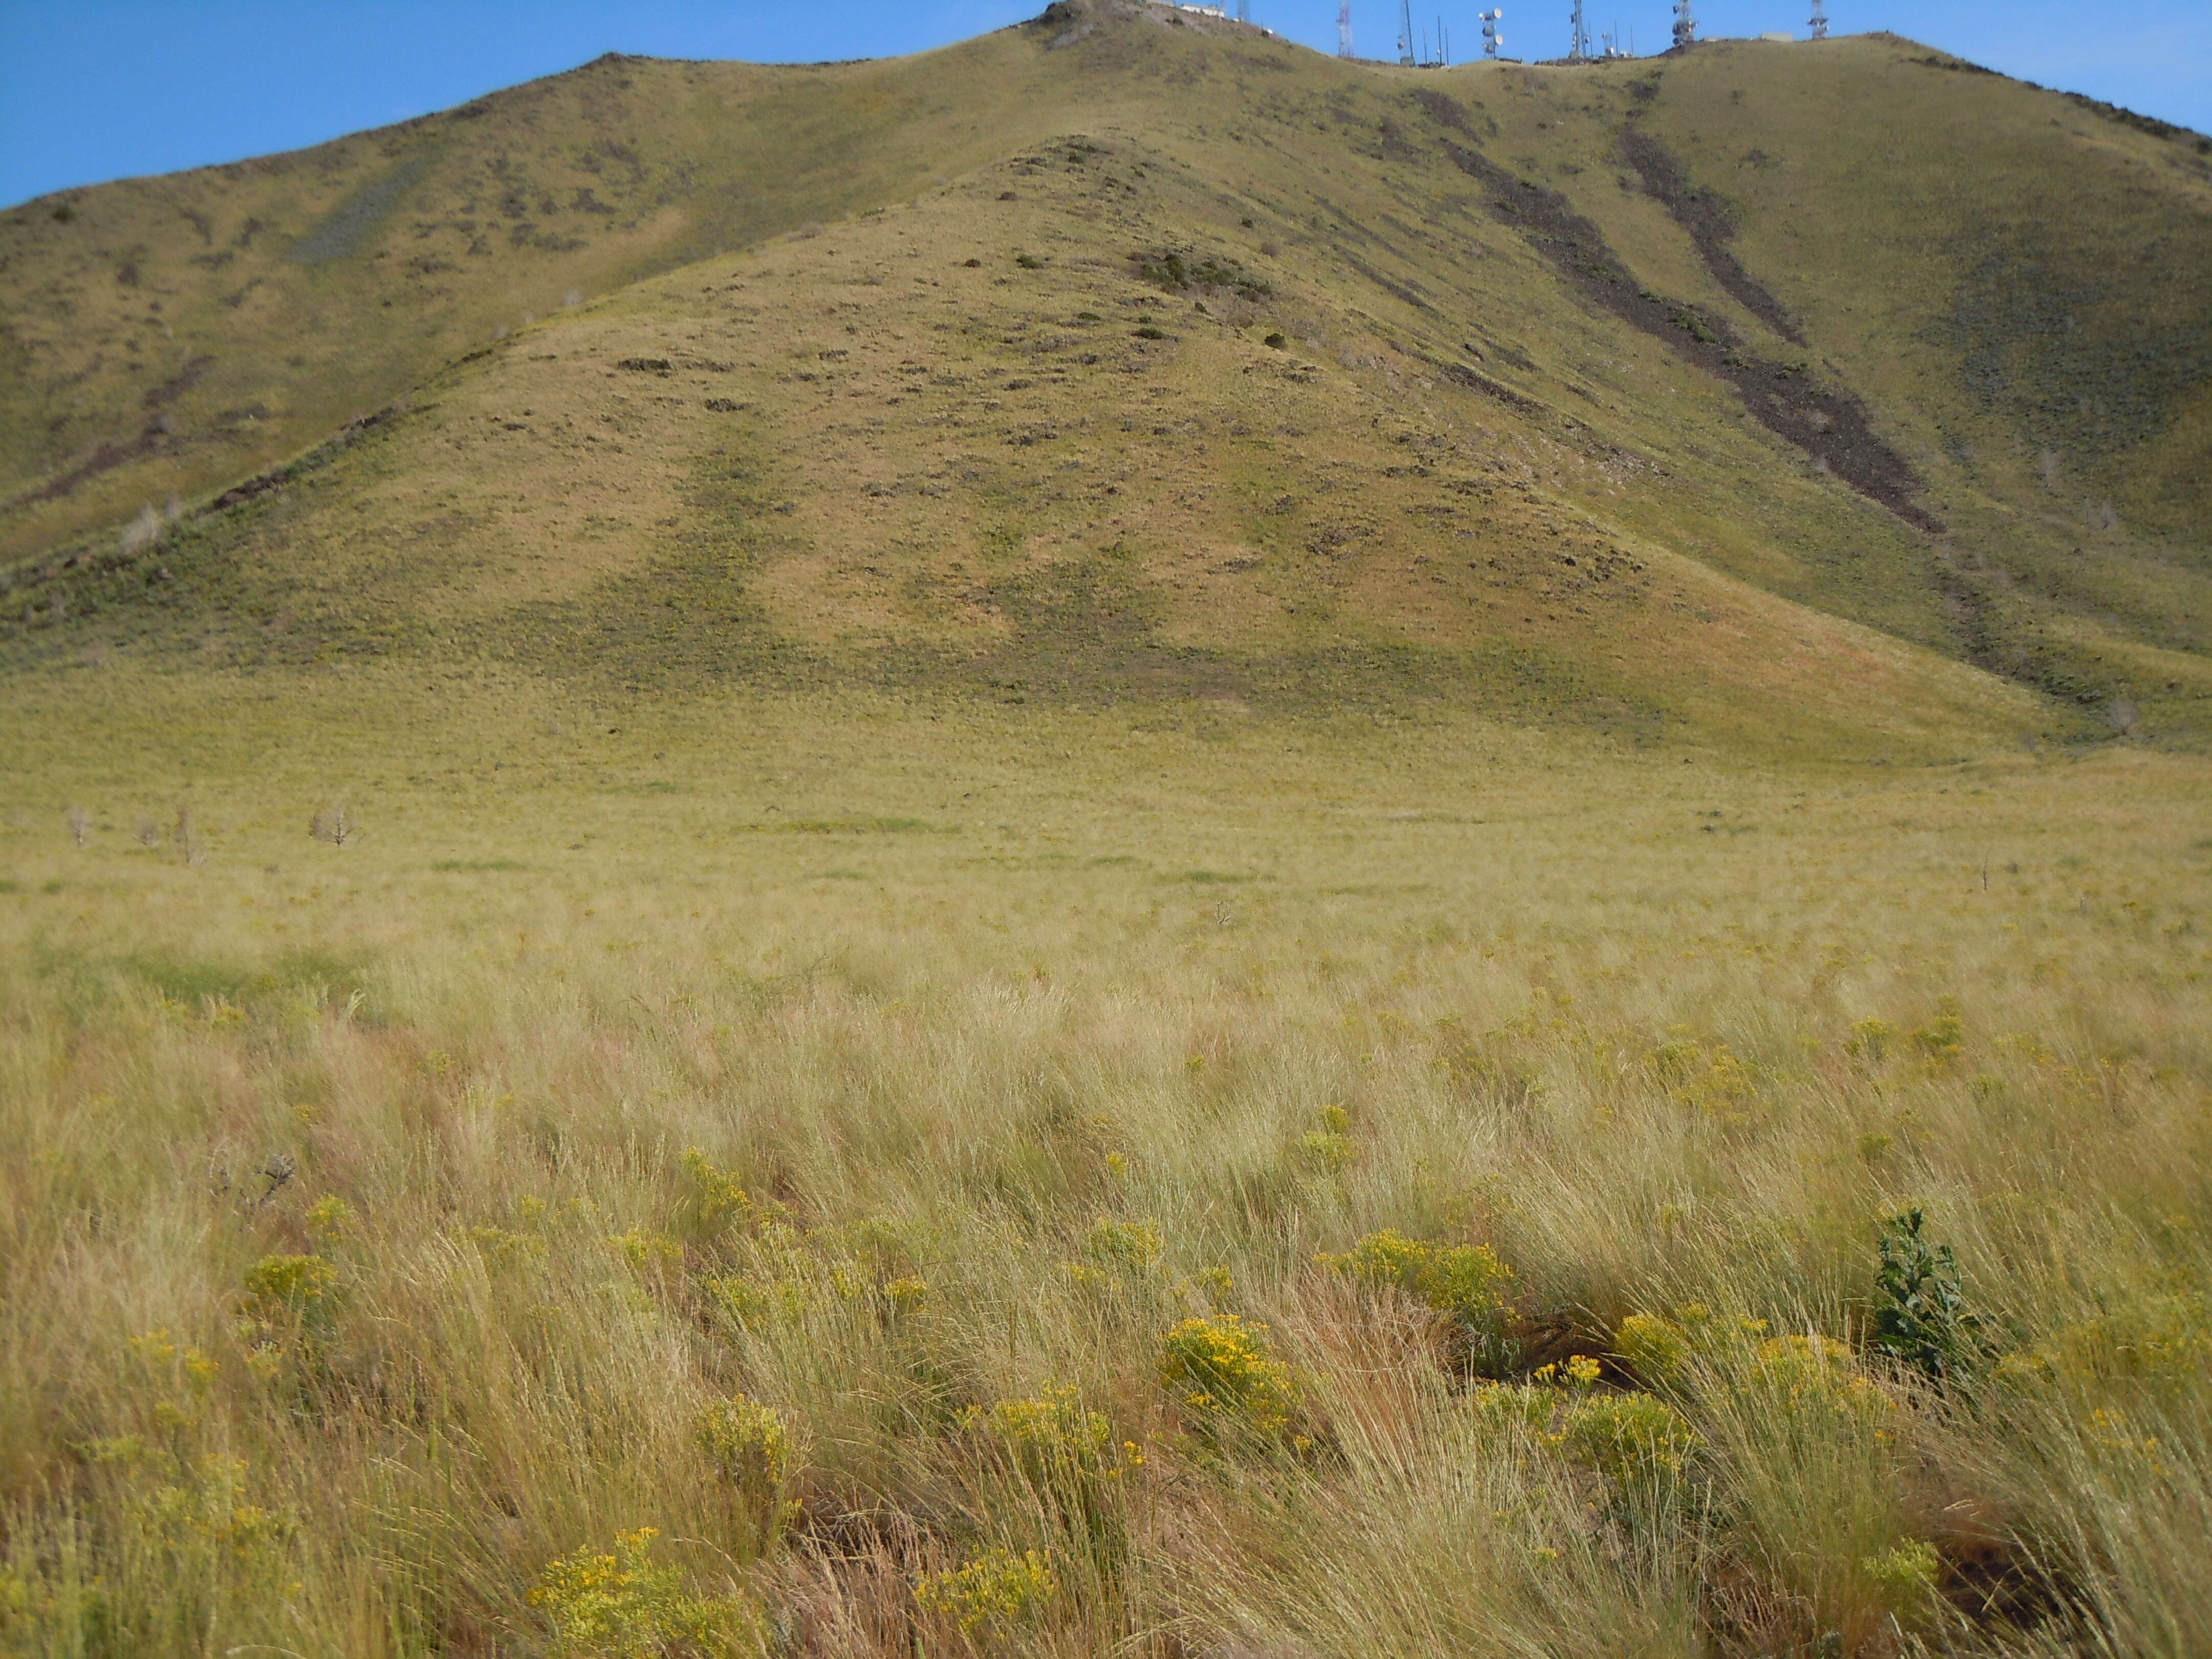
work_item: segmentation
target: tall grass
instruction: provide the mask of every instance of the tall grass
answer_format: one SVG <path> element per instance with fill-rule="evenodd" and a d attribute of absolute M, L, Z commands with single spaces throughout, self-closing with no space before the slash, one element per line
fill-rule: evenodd
<path fill-rule="evenodd" d="M 1387 741 L 1273 729 L 1223 744 L 1110 726 L 1048 732 L 890 714 L 782 726 L 758 712 L 745 775 L 671 714 L 651 765 L 696 793 L 384 794 L 343 849 L 308 839 L 283 781 L 200 777 L 201 865 L 102 832 L 80 854 L 46 810 L 7 833 L 15 887 L 0 902 L 0 1479 L 6 1498 L 0 1620 L 11 1650 L 46 1654 L 614 1652 L 1338 1654 L 2197 1652 L 2207 1649 L 2207 1061 L 2192 763 L 2139 760 L 1754 780 L 1454 731 Z M 1970 1382 L 1899 1371 L 1866 1346 L 1880 1224 L 1910 1206 L 1954 1247 L 1991 1350 Z M 1481 1340 L 1421 1285 L 1318 1263 L 1388 1228 L 1412 1242 L 1490 1246 L 1510 1304 Z M 1284 1377 L 1283 1411 L 1201 1407 L 1163 1370 L 1163 1340 L 1185 1320 L 1239 1331 Z M 747 833 L 757 773 L 812 823 L 930 823 L 927 832 Z M 1171 811 L 1133 822 L 1128 785 L 1074 759 L 1133 743 Z M 27 781 L 61 799 L 103 798 L 58 759 Z M 945 773 L 1001 803 L 956 821 Z M 1254 873 L 1226 902 L 1189 868 Z M 1746 834 L 1702 833 L 1715 799 Z"/>

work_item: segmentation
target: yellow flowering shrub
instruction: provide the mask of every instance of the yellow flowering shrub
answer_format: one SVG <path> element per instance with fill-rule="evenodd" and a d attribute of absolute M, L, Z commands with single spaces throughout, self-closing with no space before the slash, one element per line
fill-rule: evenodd
<path fill-rule="evenodd" d="M 246 1290 L 257 1311 L 270 1315 L 288 1311 L 298 1311 L 323 1299 L 330 1291 L 337 1270 L 331 1261 L 315 1255 L 275 1255 L 263 1257 L 246 1275 Z"/>
<path fill-rule="evenodd" d="M 1745 1382 L 1748 1389 L 1785 1408 L 1788 1417 L 1814 1432 L 1871 1429 L 1879 1438 L 1887 1437 L 1887 1425 L 1898 1408 L 1893 1396 L 1864 1373 L 1847 1346 L 1830 1339 L 1798 1334 L 1765 1340 L 1759 1344 Z"/>
<path fill-rule="evenodd" d="M 1870 1066 L 1879 1066 L 1886 1059 L 1889 1045 L 1897 1036 L 1894 1028 L 1877 1017 L 1856 1022 L 1852 1028 L 1853 1036 L 1845 1043 L 1846 1053 Z"/>
<path fill-rule="evenodd" d="M 1570 1357 L 1564 1365 L 1555 1362 L 1542 1365 L 1531 1374 L 1538 1384 L 1567 1389 L 1580 1392 L 1594 1388 L 1601 1376 L 1602 1363 L 1593 1356 L 1577 1354 Z"/>
<path fill-rule="evenodd" d="M 2142 1295 L 2122 1301 L 2107 1313 L 2063 1326 L 2040 1343 L 2000 1359 L 1994 1372 L 1998 1384 L 2015 1390 L 2043 1388 L 2062 1383 L 2073 1386 L 2129 1382 L 2155 1388 L 2169 1384 L 2187 1387 L 2212 1370 L 2212 1301 L 2197 1293 Z"/>
<path fill-rule="evenodd" d="M 358 1218 L 352 1206 L 343 1197 L 330 1194 L 317 1201 L 306 1212 L 305 1221 L 310 1233 L 319 1243 L 330 1243 L 341 1241 L 353 1234 L 356 1229 Z"/>
<path fill-rule="evenodd" d="M 1333 1171 L 1342 1169 L 1351 1162 L 1354 1150 L 1348 1113 L 1339 1104 L 1324 1105 L 1319 1115 L 1321 1127 L 1299 1137 L 1296 1146 L 1303 1160 L 1318 1169 Z"/>
<path fill-rule="evenodd" d="M 1278 1434 L 1286 1428 L 1297 1402 L 1297 1386 L 1290 1365 L 1271 1356 L 1266 1326 L 1224 1314 L 1214 1318 L 1190 1318 L 1179 1322 L 1164 1337 L 1159 1360 L 1160 1378 L 1187 1409 L 1203 1421 L 1236 1421 L 1265 1434 Z"/>
<path fill-rule="evenodd" d="M 169 1554 L 203 1554 L 210 1550 L 237 1562 L 282 1543 L 293 1529 L 289 1519 L 244 1500 L 247 1465 L 243 1459 L 210 1453 L 194 1459 L 173 1480 L 133 1495 L 126 1504 L 127 1514 L 142 1535 Z"/>
<path fill-rule="evenodd" d="M 1033 1549 L 1018 1556 L 1001 1548 L 945 1572 L 921 1575 L 915 1587 L 916 1601 L 925 1611 L 950 1618 L 963 1635 L 972 1635 L 987 1626 L 1006 1626 L 1033 1623 L 1058 1597 L 1060 1585 L 1047 1558 Z"/>
<path fill-rule="evenodd" d="M 679 1160 L 689 1188 L 685 1205 L 690 1215 L 702 1228 L 711 1229 L 733 1223 L 742 1224 L 750 1221 L 753 1213 L 753 1201 L 732 1171 L 718 1167 L 696 1146 L 685 1149 Z"/>
<path fill-rule="evenodd" d="M 1328 1270 L 1376 1284 L 1395 1285 L 1440 1311 L 1472 1325 L 1491 1322 L 1507 1305 L 1506 1290 L 1515 1275 L 1487 1245 L 1444 1246 L 1407 1238 L 1392 1230 L 1384 1230 L 1363 1237 L 1351 1250 L 1339 1255 L 1322 1255 L 1316 1260 Z"/>
<path fill-rule="evenodd" d="M 1162 1241 L 1158 1229 L 1149 1223 L 1118 1221 L 1102 1217 L 1097 1219 L 1084 1237 L 1084 1255 L 1109 1269 L 1133 1274 L 1147 1271 L 1158 1261 Z"/>
<path fill-rule="evenodd" d="M 773 1407 L 739 1395 L 712 1403 L 702 1414 L 695 1431 L 696 1443 L 706 1459 L 729 1486 L 752 1527 L 757 1546 L 764 1550 L 771 1546 L 787 1519 L 787 1490 L 793 1463 L 792 1437 L 783 1415 Z"/>
<path fill-rule="evenodd" d="M 1964 1051 L 1965 1027 L 1959 1004 L 1954 998 L 1945 997 L 1939 1004 L 1939 1012 L 1928 1024 L 1911 1031 L 1908 1040 L 1930 1067 L 1945 1068 L 1954 1064 Z"/>
<path fill-rule="evenodd" d="M 783 1416 L 775 1408 L 739 1395 L 710 1404 L 700 1419 L 696 1436 L 702 1449 L 722 1477 L 750 1494 L 778 1492 L 789 1474 L 790 1438 Z"/>
<path fill-rule="evenodd" d="M 1111 1437 L 1111 1427 L 1104 1414 L 1083 1408 L 1074 1386 L 1048 1388 L 1038 1397 L 1001 1400 L 973 1419 L 1000 1446 L 1028 1480 L 1038 1485 L 1096 1477 L 1105 1472 Z"/>
<path fill-rule="evenodd" d="M 1928 1542 L 1910 1540 L 1859 1559 L 1858 1567 L 1864 1582 L 1885 1607 L 1908 1622 L 1911 1614 L 1928 1607 L 1936 1597 L 1943 1565 L 1936 1550 Z"/>
<path fill-rule="evenodd" d="M 1525 1436 L 1541 1443 L 1554 1443 L 1552 1426 L 1560 1410 L 1561 1396 L 1556 1389 L 1539 1386 L 1492 1382 L 1479 1384 L 1466 1395 L 1462 1405 L 1486 1436 Z"/>
<path fill-rule="evenodd" d="M 710 1659 L 739 1652 L 751 1625 L 742 1605 L 730 1600 L 696 1596 L 689 1591 L 679 1569 L 653 1564 L 648 1558 L 659 1529 L 647 1528 L 617 1534 L 611 1554 L 583 1549 L 548 1564 L 527 1599 L 546 1613 L 555 1629 L 556 1651 L 566 1659 Z"/>
<path fill-rule="evenodd" d="M 1650 1485 L 1681 1474 L 1698 1438 L 1679 1411 L 1647 1393 L 1594 1394 L 1577 1401 L 1566 1410 L 1560 1431 L 1560 1442 L 1570 1458 L 1624 1486 Z"/>
<path fill-rule="evenodd" d="M 630 1267 L 641 1272 L 672 1267 L 680 1263 L 684 1256 L 681 1244 L 664 1236 L 633 1228 L 621 1234 L 607 1236 L 607 1244 Z"/>
<path fill-rule="evenodd" d="M 245 1314 L 256 1324 L 265 1327 L 291 1327 L 311 1332 L 326 1324 L 334 1314 L 337 1265 L 320 1256 L 311 1255 L 274 1255 L 263 1257 L 245 1276 Z"/>
<path fill-rule="evenodd" d="M 1678 1030 L 1668 1042 L 1653 1049 L 1646 1061 L 1670 1097 L 1709 1115 L 1732 1123 L 1747 1117 L 1760 1102 L 1756 1081 L 1743 1062 L 1723 1042 L 1703 1043 L 1685 1030 Z"/>
<path fill-rule="evenodd" d="M 1637 1312 L 1625 1318 L 1614 1336 L 1615 1352 L 1638 1376 L 1656 1384 L 1669 1384 L 1680 1379 L 1690 1356 L 1690 1343 L 1682 1328 L 1662 1317 Z"/>
<path fill-rule="evenodd" d="M 886 1307 L 894 1315 L 911 1314 L 921 1310 L 927 1304 L 931 1291 L 927 1282 L 919 1276 L 905 1275 L 889 1279 L 880 1286 L 880 1294 Z"/>

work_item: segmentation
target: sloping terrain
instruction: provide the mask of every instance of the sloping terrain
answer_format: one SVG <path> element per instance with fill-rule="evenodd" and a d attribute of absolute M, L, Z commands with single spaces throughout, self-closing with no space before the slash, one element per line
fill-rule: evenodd
<path fill-rule="evenodd" d="M 151 426 L 20 446 L 7 613 L 18 655 L 175 644 L 244 662 L 392 651 L 478 651 L 636 683 L 857 676 L 872 682 L 985 681 L 1009 696 L 1174 690 L 1234 702 L 1453 694 L 1644 734 L 1676 724 L 1889 745 L 2118 726 L 2185 738 L 2204 725 L 2212 623 L 2203 362 L 2212 345 L 2212 167 L 2190 135 L 2148 131 L 1879 36 L 1793 47 L 1732 42 L 1631 64 L 1414 71 L 1325 59 L 1239 27 L 1103 0 L 921 59 L 805 70 L 608 62 L 452 114 L 270 163 L 95 191 L 7 216 L 10 330 L 39 372 L 16 384 L 15 431 L 135 388 L 114 348 L 50 326 L 106 225 L 171 215 L 186 239 L 238 242 L 226 218 L 288 191 L 290 231 L 175 270 L 161 325 L 198 333 L 191 385 L 136 392 Z M 388 397 L 384 410 L 297 463 L 196 503 L 176 528 L 118 550 L 118 509 L 222 478 Z M 590 290 L 684 259 L 678 268 L 482 344 L 534 286 Z M 191 413 L 252 385 L 288 412 L 228 423 Z M 155 327 L 146 250 L 105 302 Z M 234 308 L 215 293 L 251 252 L 268 272 Z M 1996 672 L 2044 699 L 1959 673 L 1943 656 Z"/>

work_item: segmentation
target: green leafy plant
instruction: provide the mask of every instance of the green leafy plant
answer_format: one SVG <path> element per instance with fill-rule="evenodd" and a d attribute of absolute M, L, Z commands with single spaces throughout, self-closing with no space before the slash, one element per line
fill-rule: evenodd
<path fill-rule="evenodd" d="M 1988 1353 L 1978 1318 L 1966 1309 L 1960 1277 L 1951 1246 L 1931 1244 L 1925 1235 L 1923 1213 L 1916 1208 L 1888 1218 L 1877 1238 L 1880 1263 L 1876 1275 L 1873 1350 L 1942 1385 L 1962 1382 L 1975 1373 Z"/>

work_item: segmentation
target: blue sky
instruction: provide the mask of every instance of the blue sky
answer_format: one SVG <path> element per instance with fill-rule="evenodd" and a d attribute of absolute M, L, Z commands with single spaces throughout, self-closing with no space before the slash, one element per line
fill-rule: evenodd
<path fill-rule="evenodd" d="M 754 0 L 0 0 L 0 205 L 59 188 L 289 149 L 463 102 L 479 94 L 574 66 L 609 50 L 661 56 L 809 61 L 916 52 L 1017 21 L 1042 9 L 1044 0 L 849 0 L 836 6 Z M 2203 131 L 2212 131 L 2212 0 L 2142 0 L 2129 4 L 2046 0 L 1829 0 L 1835 33 L 1890 28 L 2032 81 L 2087 94 Z M 1808 0 L 1697 0 L 1702 33 L 1720 35 L 1803 29 Z M 1506 0 L 1508 51 L 1535 58 L 1565 52 L 1568 0 Z M 1324 51 L 1334 49 L 1336 0 L 1253 0 L 1255 21 Z M 1647 53 L 1666 43 L 1671 0 L 1587 0 L 1592 30 L 1616 25 Z M 1423 24 L 1443 16 L 1459 58 L 1477 51 L 1480 0 L 1415 0 Z M 1356 42 L 1363 55 L 1393 56 L 1396 0 L 1353 0 Z"/>

